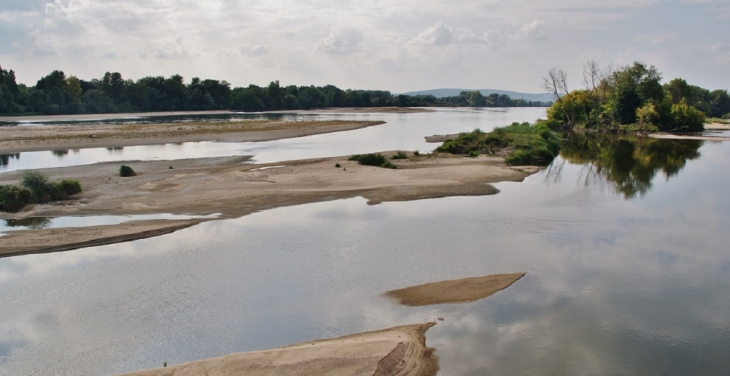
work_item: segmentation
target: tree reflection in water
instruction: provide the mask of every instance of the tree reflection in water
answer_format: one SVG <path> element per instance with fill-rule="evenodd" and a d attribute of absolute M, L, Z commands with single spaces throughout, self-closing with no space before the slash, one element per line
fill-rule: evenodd
<path fill-rule="evenodd" d="M 569 135 L 560 152 L 561 159 L 554 162 L 547 170 L 546 181 L 558 181 L 561 177 L 564 163 L 584 165 L 578 178 L 586 185 L 596 184 L 610 187 L 614 192 L 622 194 L 627 200 L 638 196 L 643 197 L 652 187 L 652 180 L 661 171 L 667 179 L 678 174 L 688 160 L 693 160 L 700 157 L 699 149 L 704 141 L 692 140 L 677 140 L 657 139 L 627 135 L 622 136 L 588 133 L 574 133 Z"/>

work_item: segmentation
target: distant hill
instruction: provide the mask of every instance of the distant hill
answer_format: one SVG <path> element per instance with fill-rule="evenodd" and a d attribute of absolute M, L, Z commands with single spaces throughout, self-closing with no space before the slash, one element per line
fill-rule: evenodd
<path fill-rule="evenodd" d="M 552 94 L 546 93 L 535 94 L 510 91 L 503 90 L 481 89 L 480 92 L 485 96 L 495 93 L 500 95 L 504 94 L 508 95 L 511 99 L 521 99 L 533 101 L 551 102 L 555 100 Z M 408 92 L 402 94 L 411 96 L 426 95 L 432 95 L 437 98 L 440 98 L 452 96 L 458 96 L 463 91 L 473 91 L 475 90 L 465 89 L 444 88 L 442 89 L 438 89 L 418 91 Z"/>

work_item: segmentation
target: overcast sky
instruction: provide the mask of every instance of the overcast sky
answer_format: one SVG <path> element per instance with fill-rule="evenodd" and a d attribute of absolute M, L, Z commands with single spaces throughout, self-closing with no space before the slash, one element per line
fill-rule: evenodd
<path fill-rule="evenodd" d="M 192 77 L 224 79 L 236 86 L 265 85 L 278 78 L 283 85 L 333 84 L 342 88 L 381 89 L 397 92 L 446 87 L 503 89 L 539 93 L 541 77 L 551 67 L 567 69 L 572 89 L 581 86 L 581 63 L 592 58 L 603 64 L 629 64 L 636 60 L 657 66 L 667 80 L 677 77 L 710 89 L 730 89 L 730 1 L 726 0 L 400 0 L 266 0 L 0 0 L 0 66 L 15 70 L 19 81 L 30 85 L 55 68 L 84 79 L 100 78 L 106 71 L 120 71 L 124 78 L 137 79 L 144 76 L 182 74 L 188 83 Z"/>

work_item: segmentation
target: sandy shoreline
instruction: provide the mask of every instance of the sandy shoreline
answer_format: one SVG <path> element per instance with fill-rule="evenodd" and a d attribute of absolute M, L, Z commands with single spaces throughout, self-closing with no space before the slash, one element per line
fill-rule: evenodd
<path fill-rule="evenodd" d="M 0 237 L 0 258 L 18 255 L 64 251 L 88 247 L 119 243 L 167 234 L 198 224 L 202 220 L 151 220 L 128 222 L 115 225 L 109 225 L 82 227 L 56 228 L 52 229 L 8 231 L 6 236 Z"/>
<path fill-rule="evenodd" d="M 416 325 L 402 326 L 384 330 L 362 333 L 331 339 L 317 340 L 270 350 L 231 354 L 226 356 L 126 374 L 126 376 L 186 376 L 209 375 L 227 376 L 240 375 L 262 376 L 291 375 L 312 375 L 413 376 L 432 376 L 438 372 L 438 360 L 434 354 L 434 349 L 426 347 L 425 333 L 434 323 Z"/>
<path fill-rule="evenodd" d="M 499 191 L 488 183 L 521 180 L 540 169 L 533 167 L 510 168 L 502 159 L 483 156 L 476 158 L 465 158 L 446 155 L 426 155 L 414 156 L 410 154 L 410 159 L 393 161 L 399 168 L 394 170 L 362 165 L 347 160 L 349 156 L 292 161 L 258 165 L 244 163 L 248 157 L 229 157 L 167 161 L 147 161 L 130 163 L 137 173 L 137 177 L 123 178 L 118 176 L 119 162 L 40 170 L 54 180 L 72 178 L 80 181 L 85 191 L 69 202 L 30 206 L 18 213 L 0 213 L 0 218 L 149 214 L 160 213 L 205 215 L 221 213 L 220 219 L 235 218 L 256 212 L 273 208 L 364 196 L 372 204 L 393 201 L 405 201 L 454 196 L 469 196 L 495 194 Z M 77 234 L 68 230 L 55 229 L 56 245 L 47 245 L 46 249 L 34 248 L 34 252 L 48 252 L 67 249 L 69 244 L 76 244 Z M 14 241 L 35 244 L 43 230 L 29 230 L 16 233 Z M 22 175 L 20 171 L 0 174 L 0 184 L 17 184 Z M 98 238 L 107 238 L 119 225 L 109 225 L 99 229 Z M 14 243 L 16 248 L 24 247 L 19 243 Z M 0 247 L 6 237 L 0 237 Z"/>
<path fill-rule="evenodd" d="M 119 125 L 54 125 L 31 127 L 0 127 L 0 153 L 10 153 L 51 150 L 62 150 L 101 147 L 117 147 L 203 141 L 230 142 L 257 142 L 352 130 L 383 124 L 383 121 L 294 121 L 271 120 L 248 120 L 231 122 L 204 122 Z"/>

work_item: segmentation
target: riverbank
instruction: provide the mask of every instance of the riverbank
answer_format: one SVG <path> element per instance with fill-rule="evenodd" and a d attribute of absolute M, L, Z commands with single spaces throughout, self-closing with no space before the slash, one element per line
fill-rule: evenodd
<path fill-rule="evenodd" d="M 123 178 L 118 175 L 119 163 L 114 162 L 62 168 L 39 170 L 53 181 L 72 177 L 80 181 L 84 191 L 72 200 L 40 205 L 32 205 L 15 214 L 1 213 L 0 218 L 55 217 L 72 216 L 149 214 L 160 213 L 206 215 L 221 212 L 220 218 L 235 218 L 256 212 L 273 208 L 362 196 L 371 204 L 394 201 L 404 201 L 455 196 L 471 196 L 495 194 L 499 191 L 488 183 L 519 181 L 540 169 L 536 167 L 524 166 L 516 169 L 505 164 L 503 159 L 486 157 L 466 158 L 443 154 L 416 156 L 410 153 L 408 159 L 392 161 L 399 169 L 364 166 L 348 160 L 349 156 L 292 161 L 257 165 L 245 163 L 249 157 L 230 157 L 165 161 L 128 162 L 138 174 L 134 177 Z M 68 249 L 69 245 L 77 243 L 75 230 L 53 229 L 56 243 L 32 252 L 49 252 Z M 43 236 L 42 230 L 26 230 L 13 236 L 14 241 L 34 244 L 36 237 Z M 20 171 L 0 174 L 0 184 L 17 184 L 23 175 Z M 95 235 L 100 239 L 107 238 L 122 225 L 99 226 Z M 0 248 L 4 254 L 22 254 L 22 249 L 13 248 L 4 237 L 0 237 Z M 383 155 L 392 155 L 396 152 L 387 152 Z"/>
<path fill-rule="evenodd" d="M 384 330 L 362 333 L 338 338 L 313 341 L 270 350 L 241 353 L 161 368 L 125 374 L 131 376 L 240 375 L 260 376 L 289 375 L 327 375 L 430 376 L 438 373 L 438 360 L 434 354 L 434 349 L 426 347 L 425 333 L 434 323 L 416 325 L 402 326 Z"/>
<path fill-rule="evenodd" d="M 259 142 L 352 130 L 383 124 L 383 121 L 346 121 L 342 120 L 324 121 L 247 120 L 241 121 L 211 121 L 153 124 L 111 125 L 54 125 L 26 127 L 0 127 L 0 153 L 7 153 L 50 150 L 63 150 L 102 147 L 117 147 L 205 141 L 232 142 Z"/>

